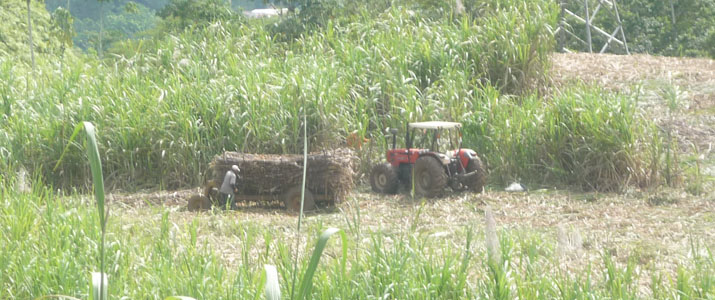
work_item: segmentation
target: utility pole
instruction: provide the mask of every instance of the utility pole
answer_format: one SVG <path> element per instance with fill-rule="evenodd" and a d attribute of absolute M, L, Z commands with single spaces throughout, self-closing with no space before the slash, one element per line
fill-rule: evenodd
<path fill-rule="evenodd" d="M 555 32 L 558 36 L 559 44 L 559 49 L 564 52 L 570 52 L 570 50 L 564 47 L 567 37 L 576 41 L 592 53 L 594 48 L 593 34 L 606 39 L 605 43 L 601 46 L 599 53 L 604 53 L 611 46 L 615 44 L 621 46 L 626 54 L 630 54 L 627 44 L 624 30 L 618 10 L 617 0 L 561 0 L 559 3 L 561 7 L 561 11 L 559 25 Z M 611 33 L 606 31 L 610 29 L 600 28 L 593 23 L 603 10 L 615 20 L 611 27 L 615 27 Z M 585 40 L 574 30 L 579 24 L 585 25 Z M 595 8 L 591 9 L 593 3 L 595 3 Z M 580 9 L 572 9 L 575 7 Z"/>
<path fill-rule="evenodd" d="M 587 41 L 588 45 L 589 53 L 593 53 L 592 45 L 591 26 L 591 21 L 592 21 L 590 16 L 588 0 L 584 0 L 584 5 L 586 17 L 585 19 L 586 31 Z"/>
<path fill-rule="evenodd" d="M 672 38 L 671 44 L 673 45 L 677 45 L 677 35 L 678 37 L 677 31 L 676 22 L 674 5 L 673 0 L 670 0 L 671 16 L 671 23 L 673 27 L 672 31 L 673 31 L 672 35 L 671 39 Z"/>

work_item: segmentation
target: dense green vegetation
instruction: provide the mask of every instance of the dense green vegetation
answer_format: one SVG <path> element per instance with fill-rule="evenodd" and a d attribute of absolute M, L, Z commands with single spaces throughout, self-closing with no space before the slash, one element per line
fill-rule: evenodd
<path fill-rule="evenodd" d="M 262 0 L 236 0 L 232 1 L 214 0 L 133 0 L 98 1 L 94 0 L 46 0 L 45 4 L 48 11 L 53 12 L 59 8 L 69 8 L 75 20 L 75 29 L 77 33 L 74 39 L 75 45 L 84 50 L 92 49 L 97 50 L 99 46 L 99 30 L 103 28 L 103 36 L 102 41 L 104 49 L 109 49 L 118 41 L 150 36 L 154 34 L 164 34 L 166 30 L 173 30 L 177 24 L 171 24 L 177 20 L 167 20 L 168 24 L 163 24 L 167 15 L 161 13 L 169 7 L 181 7 L 187 18 L 182 22 L 201 21 L 196 17 L 205 12 L 214 12 L 223 10 L 224 15 L 226 9 L 235 11 L 237 16 L 240 9 L 252 9 L 265 6 Z"/>
<path fill-rule="evenodd" d="M 109 189 L 169 188 L 192 187 L 202 184 L 209 159 L 226 150 L 272 153 L 298 153 L 307 142 L 311 150 L 340 146 L 350 132 L 372 140 L 360 153 L 366 170 L 386 147 L 384 128 L 403 128 L 405 122 L 439 119 L 464 122 L 464 144 L 477 150 L 489 167 L 491 184 L 501 184 L 516 179 L 535 186 L 565 186 L 576 190 L 619 191 L 631 185 L 669 184 L 673 166 L 670 143 L 636 108 L 639 94 L 619 94 L 589 86 L 549 87 L 549 56 L 556 42 L 550 33 L 560 12 L 555 2 L 506 0 L 466 1 L 464 14 L 440 1 L 281 1 L 304 8 L 278 20 L 247 21 L 229 10 L 228 2 L 205 0 L 216 5 L 199 7 L 189 1 L 110 1 L 99 4 L 89 0 L 69 2 L 78 34 L 74 42 L 79 47 L 95 48 L 100 40 L 95 27 L 104 26 L 104 56 L 67 49 L 72 34 L 67 17 L 54 23 L 38 2 L 32 2 L 37 66 L 33 72 L 29 59 L 22 1 L 0 1 L 0 15 L 5 21 L 0 32 L 0 298 L 24 299 L 56 294 L 87 298 L 89 273 L 106 264 L 111 298 L 160 299 L 172 295 L 188 295 L 201 299 L 241 299 L 261 297 L 263 263 L 277 265 L 283 296 L 295 293 L 288 279 L 305 271 L 314 236 L 329 226 L 341 226 L 348 235 L 344 245 L 332 240 L 313 280 L 312 297 L 326 299 L 407 298 L 551 299 L 634 298 L 712 298 L 715 293 L 715 260 L 709 250 L 693 239 L 689 259 L 678 265 L 676 273 L 653 266 L 645 279 L 633 257 L 618 263 L 606 248 L 598 265 L 568 265 L 574 262 L 549 232 L 507 227 L 498 231 L 491 217 L 458 225 L 448 238 L 421 224 L 419 207 L 408 224 L 383 224 L 388 228 L 361 226 L 359 198 L 346 199 L 354 210 L 339 212 L 340 221 L 325 225 L 326 215 L 308 219 L 305 232 L 292 232 L 291 227 L 242 218 L 242 212 L 182 213 L 166 207 L 122 208 L 117 201 L 104 220 L 104 200 L 93 202 L 76 192 L 92 187 L 83 144 L 71 139 L 78 123 L 89 120 L 97 126 L 99 151 Z M 34 182 L 25 192 L 16 171 L 27 168 Z M 238 237 L 240 245 L 220 245 L 209 239 Z M 465 200 L 458 209 L 481 213 L 482 207 Z M 340 247 L 347 247 L 346 265 L 342 265 Z M 47 1 L 48 7 L 59 7 L 64 1 Z M 99 225 L 106 219 L 106 237 Z M 308 240 L 296 242 L 307 231 Z"/>
<path fill-rule="evenodd" d="M 633 52 L 658 54 L 672 56 L 709 56 L 715 59 L 715 1 L 706 0 L 651 1 L 635 0 L 622 2 L 622 16 L 630 44 Z"/>
<path fill-rule="evenodd" d="M 349 223 L 346 227 L 348 251 L 346 272 L 342 272 L 340 262 L 340 239 L 331 241 L 313 281 L 313 297 L 321 299 L 409 298 L 522 299 L 554 298 L 565 299 L 670 299 L 674 298 L 707 299 L 715 294 L 715 261 L 712 254 L 703 254 L 697 241 L 691 245 L 694 256 L 679 267 L 676 274 L 657 270 L 649 277 L 643 273 L 635 255 L 625 262 L 617 262 L 605 251 L 601 263 L 590 266 L 566 256 L 553 235 L 520 229 L 498 229 L 481 226 L 481 219 L 468 226 L 463 226 L 448 238 L 433 235 L 417 213 L 405 231 L 394 232 L 389 230 L 369 231 L 360 227 L 360 214 L 345 216 Z M 251 299 L 262 296 L 260 272 L 264 263 L 275 264 L 280 274 L 282 295 L 290 295 L 293 261 L 289 233 L 248 220 L 235 220 L 239 216 L 217 212 L 191 216 L 189 221 L 165 208 L 156 207 L 124 213 L 114 210 L 107 226 L 106 249 L 110 298 L 161 299 L 170 295 L 187 295 L 202 299 Z M 96 209 L 86 198 L 62 196 L 37 185 L 31 193 L 22 193 L 13 188 L 14 178 L 4 176 L 0 189 L 0 260 L 0 298 L 26 299 L 48 294 L 60 294 L 87 298 L 89 271 L 97 271 L 97 244 L 100 238 Z M 229 267 L 206 239 L 214 234 L 223 237 L 240 237 L 241 244 L 225 247 L 237 261 Z M 316 236 L 327 225 L 317 216 L 307 226 L 308 240 L 301 256 L 299 271 L 304 270 Z M 490 249 L 488 239 L 497 241 L 498 247 Z M 503 263 L 494 265 L 488 255 Z M 646 291 L 639 285 L 646 281 Z"/>
<path fill-rule="evenodd" d="M 643 185 L 660 182 L 664 156 L 660 139 L 649 123 L 637 118 L 632 99 L 590 88 L 557 90 L 542 98 L 554 39 L 547 28 L 556 23 L 559 8 L 549 1 L 493 1 L 482 5 L 480 10 L 457 17 L 451 14 L 426 19 L 404 8 L 394 7 L 374 17 L 374 6 L 351 6 L 350 10 L 364 9 L 364 14 L 317 15 L 317 22 L 308 22 L 301 36 L 276 36 L 274 26 L 261 23 L 229 22 L 205 26 L 192 25 L 169 36 L 121 42 L 110 50 L 111 58 L 100 61 L 90 57 L 68 57 L 62 65 L 55 56 L 41 56 L 39 76 L 27 76 L 27 64 L 0 56 L 0 88 L 3 92 L 3 134 L 0 139 L 3 168 L 20 164 L 41 175 L 45 181 L 59 187 L 85 185 L 88 175 L 79 152 L 74 152 L 58 170 L 50 170 L 60 156 L 75 123 L 92 120 L 103 132 L 101 152 L 110 186 L 129 189 L 158 186 L 173 188 L 200 185 L 209 159 L 225 150 L 274 153 L 294 153 L 302 149 L 302 109 L 307 109 L 310 150 L 338 146 L 347 134 L 355 131 L 377 143 L 367 155 L 365 169 L 384 147 L 383 129 L 403 126 L 406 121 L 442 119 L 465 122 L 465 144 L 477 150 L 489 165 L 495 184 L 517 179 L 536 184 L 563 185 L 600 190 L 619 190 L 629 183 Z M 188 18 L 214 20 L 215 14 L 178 15 L 179 6 L 166 6 L 164 12 L 172 24 L 180 24 Z"/>
<path fill-rule="evenodd" d="M 57 173 L 48 168 L 57 160 L 74 124 L 84 120 L 92 121 L 105 132 L 102 153 L 110 182 L 115 186 L 128 187 L 138 182 L 174 187 L 198 184 L 208 159 L 225 149 L 254 152 L 297 152 L 300 148 L 300 112 L 304 102 L 309 114 L 308 123 L 312 149 L 337 144 L 346 133 L 357 130 L 362 135 L 380 136 L 383 128 L 401 126 L 401 122 L 439 118 L 463 120 L 471 115 L 471 108 L 482 99 L 479 85 L 494 86 L 507 93 L 528 93 L 544 81 L 544 71 L 553 41 L 543 25 L 554 22 L 555 7 L 545 2 L 536 2 L 526 7 L 500 8 L 484 18 L 462 20 L 458 22 L 425 20 L 400 9 L 389 10 L 379 17 L 365 16 L 361 21 L 332 26 L 295 41 L 284 42 L 274 41 L 262 25 L 225 24 L 192 30 L 158 40 L 127 42 L 111 64 L 83 58 L 70 59 L 62 66 L 43 59 L 41 76 L 26 79 L 27 66 L 4 58 L 1 64 L 5 111 L 2 142 L 4 159 L 39 170 L 49 182 L 61 185 L 83 182 L 87 173 L 78 163 L 83 157 L 74 154 Z"/>
<path fill-rule="evenodd" d="M 503 182 L 517 179 L 548 185 L 556 182 L 580 187 L 586 190 L 602 190 L 616 191 L 623 187 L 627 182 L 643 186 L 651 184 L 650 180 L 659 180 L 660 176 L 650 173 L 662 170 L 657 166 L 663 154 L 657 132 L 653 130 L 647 122 L 638 118 L 634 101 L 625 95 L 613 95 L 601 90 L 580 86 L 576 86 L 545 101 L 535 96 L 518 98 L 499 97 L 487 94 L 484 101 L 477 102 L 473 115 L 466 124 L 466 144 L 480 150 L 482 154 L 490 164 L 492 180 Z"/>
<path fill-rule="evenodd" d="M 60 7 L 70 7 L 74 17 L 78 34 L 75 38 L 75 44 L 83 49 L 97 48 L 98 34 L 102 14 L 106 15 L 104 27 L 106 32 L 106 46 L 127 38 L 135 38 L 167 29 L 156 15 L 168 6 L 183 7 L 194 5 L 199 9 L 187 10 L 186 13 L 198 14 L 202 11 L 216 11 L 218 7 L 228 7 L 234 10 L 262 8 L 267 6 L 266 2 L 271 2 L 278 6 L 297 7 L 300 21 L 290 20 L 279 26 L 280 32 L 297 34 L 301 32 L 293 32 L 308 23 L 320 22 L 319 18 L 334 17 L 338 14 L 349 14 L 360 13 L 358 7 L 370 6 L 375 11 L 382 11 L 394 5 L 404 5 L 398 1 L 361 1 L 357 2 L 334 0 L 311 1 L 303 0 L 264 1 L 260 0 L 164 0 L 152 1 L 142 0 L 119 0 L 104 2 L 93 0 L 46 0 L 46 7 L 51 12 Z M 715 56 L 715 0 L 675 0 L 669 1 L 623 0 L 618 2 L 620 14 L 627 34 L 626 38 L 631 52 L 676 56 Z M 411 2 L 409 6 L 428 18 L 443 17 L 454 13 L 454 3 L 447 1 L 420 0 Z M 614 29 L 615 20 L 614 16 L 602 10 L 594 23 L 610 32 Z M 469 0 L 462 0 L 465 13 L 478 17 L 480 11 L 488 2 Z M 562 1 L 570 10 L 582 13 L 583 1 L 578 0 Z M 582 51 L 588 51 L 573 39 L 565 45 L 569 48 Z M 595 44 L 601 45 L 606 41 L 602 35 L 593 34 Z M 585 29 L 578 25 L 574 30 L 585 36 Z M 611 51 L 624 54 L 624 49 L 613 47 Z M 591 0 L 593 7 L 595 7 L 595 0 Z M 131 6 L 137 9 L 126 9 Z"/>

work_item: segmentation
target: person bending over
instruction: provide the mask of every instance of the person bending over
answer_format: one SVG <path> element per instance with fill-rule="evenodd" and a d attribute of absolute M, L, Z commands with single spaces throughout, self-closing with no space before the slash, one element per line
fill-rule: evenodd
<path fill-rule="evenodd" d="M 219 204 L 225 209 L 230 200 L 230 208 L 235 210 L 236 206 L 235 195 L 237 192 L 237 180 L 240 179 L 240 168 L 236 165 L 232 165 L 231 170 L 227 171 L 224 177 L 223 182 L 219 190 L 220 194 Z"/>

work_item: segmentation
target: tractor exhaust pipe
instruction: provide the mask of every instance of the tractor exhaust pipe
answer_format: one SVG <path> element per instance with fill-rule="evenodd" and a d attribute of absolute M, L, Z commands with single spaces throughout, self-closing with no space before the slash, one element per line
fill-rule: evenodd
<path fill-rule="evenodd" d="M 396 149 L 396 136 L 398 132 L 398 129 L 396 128 L 390 128 L 390 132 L 392 135 L 392 148 L 393 150 Z"/>

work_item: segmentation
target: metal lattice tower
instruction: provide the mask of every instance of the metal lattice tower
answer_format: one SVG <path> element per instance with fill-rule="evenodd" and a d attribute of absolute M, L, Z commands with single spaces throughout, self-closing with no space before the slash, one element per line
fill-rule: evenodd
<path fill-rule="evenodd" d="M 620 45 L 624 49 L 626 54 L 630 55 L 616 0 L 573 0 L 569 1 L 563 0 L 559 2 L 561 9 L 559 24 L 558 28 L 555 32 L 559 40 L 559 49 L 563 52 L 571 52 L 563 46 L 566 38 L 572 38 L 587 47 L 588 51 L 592 53 L 594 46 L 592 34 L 597 34 L 606 39 L 598 53 L 603 53 L 613 44 Z M 604 11 L 612 17 L 615 21 L 615 29 L 610 34 L 604 29 L 593 24 L 600 11 Z M 585 26 L 585 39 L 578 34 L 575 30 L 579 26 Z M 576 13 L 568 9 L 568 5 L 584 8 Z"/>

